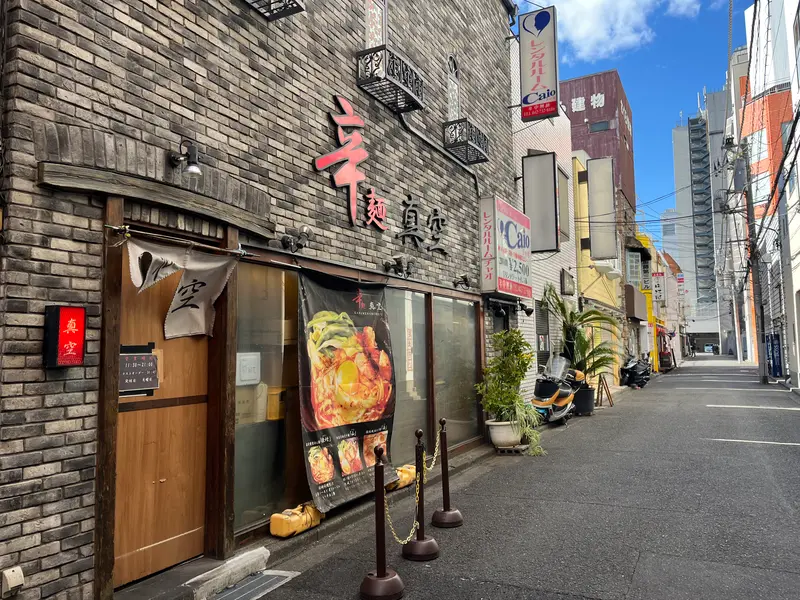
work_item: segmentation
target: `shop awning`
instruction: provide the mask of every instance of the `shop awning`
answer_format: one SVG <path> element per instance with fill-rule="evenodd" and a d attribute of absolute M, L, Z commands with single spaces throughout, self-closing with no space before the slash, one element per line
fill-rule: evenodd
<path fill-rule="evenodd" d="M 626 236 L 626 249 L 632 251 L 637 252 L 642 255 L 643 260 L 651 260 L 651 254 L 650 250 L 643 245 L 635 236 Z"/>

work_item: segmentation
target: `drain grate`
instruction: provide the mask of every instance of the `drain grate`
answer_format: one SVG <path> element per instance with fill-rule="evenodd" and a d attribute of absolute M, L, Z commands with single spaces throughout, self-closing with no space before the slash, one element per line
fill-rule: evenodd
<path fill-rule="evenodd" d="M 298 572 L 267 570 L 248 577 L 236 585 L 221 592 L 213 596 L 213 600 L 258 600 L 265 597 L 271 591 L 283 585 L 299 574 Z"/>

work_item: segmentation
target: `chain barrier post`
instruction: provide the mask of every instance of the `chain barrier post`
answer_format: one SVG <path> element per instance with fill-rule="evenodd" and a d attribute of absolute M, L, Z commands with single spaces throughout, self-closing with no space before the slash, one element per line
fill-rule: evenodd
<path fill-rule="evenodd" d="M 386 565 L 386 536 L 384 516 L 385 510 L 384 467 L 383 460 L 384 450 L 382 446 L 375 447 L 376 464 L 374 468 L 375 476 L 375 514 L 376 536 L 376 571 L 368 573 L 363 580 L 360 587 L 360 600 L 399 600 L 404 594 L 404 584 L 398 574 Z"/>
<path fill-rule="evenodd" d="M 443 498 L 443 509 L 436 510 L 432 517 L 432 525 L 439 528 L 455 528 L 463 525 L 463 517 L 459 510 L 451 507 L 450 499 L 449 476 L 449 469 L 447 443 L 446 418 L 441 418 L 439 422 L 441 427 L 439 434 L 439 441 L 441 449 L 442 490 Z"/>
<path fill-rule="evenodd" d="M 424 526 L 425 521 L 424 512 L 424 476 L 426 467 L 424 446 L 422 441 L 423 431 L 419 428 L 415 433 L 417 438 L 416 453 L 416 464 L 417 474 L 424 474 L 419 480 L 419 491 L 417 507 L 417 520 L 418 526 L 415 538 L 404 544 L 402 550 L 402 556 L 407 559 L 417 561 L 429 561 L 438 558 L 440 553 L 438 544 L 434 538 L 425 535 Z"/>

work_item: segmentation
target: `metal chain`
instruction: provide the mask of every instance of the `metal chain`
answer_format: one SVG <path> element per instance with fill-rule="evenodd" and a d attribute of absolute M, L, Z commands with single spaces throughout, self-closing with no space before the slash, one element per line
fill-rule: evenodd
<path fill-rule="evenodd" d="M 409 534 L 405 539 L 400 539 L 396 531 L 390 514 L 390 510 L 388 496 L 385 496 L 385 513 L 388 524 L 395 541 L 401 545 L 404 545 L 410 542 L 419 527 L 419 523 L 416 517 L 418 513 L 420 486 L 420 474 L 416 473 L 415 500 L 415 519 Z"/>
<path fill-rule="evenodd" d="M 433 459 L 430 466 L 427 465 L 426 456 L 424 452 L 423 453 L 424 479 L 423 480 L 426 485 L 427 481 L 428 472 L 433 470 L 439 457 L 440 447 L 441 434 L 437 435 Z"/>

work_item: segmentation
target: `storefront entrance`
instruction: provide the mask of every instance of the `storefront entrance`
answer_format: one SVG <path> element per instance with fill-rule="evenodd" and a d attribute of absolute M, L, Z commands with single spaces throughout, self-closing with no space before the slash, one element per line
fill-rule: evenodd
<path fill-rule="evenodd" d="M 158 388 L 129 395 L 120 392 L 117 432 L 116 489 L 113 583 L 115 587 L 141 578 L 203 553 L 205 532 L 206 442 L 208 388 L 208 337 L 198 336 L 164 340 L 164 320 L 181 277 L 178 272 L 139 293 L 130 280 L 127 249 L 123 258 L 120 333 L 120 356 L 151 353 L 158 358 Z"/>

